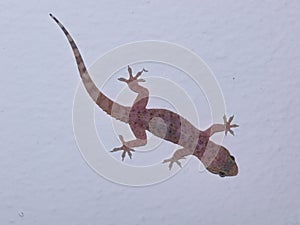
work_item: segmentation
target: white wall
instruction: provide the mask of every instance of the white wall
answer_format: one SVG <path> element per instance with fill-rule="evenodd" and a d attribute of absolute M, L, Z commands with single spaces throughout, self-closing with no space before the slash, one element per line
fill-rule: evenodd
<path fill-rule="evenodd" d="M 300 202 L 299 137 L 300 112 L 299 89 L 300 31 L 299 1 L 233 1 L 150 1 L 31 1 L 1 1 L 0 6 L 1 41 L 0 50 L 1 74 L 0 81 L 0 139 L 0 224 L 92 224 L 263 224 L 282 224 L 295 225 L 300 223 Z M 240 124 L 235 137 L 227 137 L 224 144 L 230 149 L 239 164 L 240 172 L 237 177 L 223 179 L 209 173 L 197 173 L 198 161 L 194 159 L 177 175 L 163 183 L 141 188 L 133 188 L 112 183 L 94 173 L 83 159 L 76 145 L 72 124 L 72 105 L 74 95 L 79 79 L 71 51 L 61 32 L 47 14 L 53 12 L 67 26 L 79 45 L 87 65 L 91 65 L 100 55 L 121 44 L 146 39 L 164 40 L 174 42 L 189 48 L 201 56 L 214 72 L 219 82 L 226 100 L 228 114 L 236 114 L 235 121 Z M 104 120 L 110 120 L 104 114 L 98 117 Z M 117 139 L 110 147 L 119 145 Z M 201 129 L 210 124 L 208 120 Z"/>

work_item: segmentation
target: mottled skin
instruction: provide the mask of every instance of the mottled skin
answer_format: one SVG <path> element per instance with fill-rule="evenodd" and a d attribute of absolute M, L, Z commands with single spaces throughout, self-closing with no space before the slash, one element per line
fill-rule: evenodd
<path fill-rule="evenodd" d="M 88 93 L 96 104 L 107 113 L 118 120 L 128 123 L 136 138 L 130 141 L 125 141 L 121 135 L 119 136 L 122 146 L 112 150 L 111 152 L 122 151 L 122 159 L 123 161 L 127 153 L 131 159 L 134 146 L 135 147 L 146 145 L 147 141 L 146 130 L 163 139 L 183 147 L 176 151 L 171 158 L 163 161 L 163 163 L 169 163 L 169 169 L 173 167 L 174 162 L 181 166 L 180 159 L 184 159 L 187 155 L 193 155 L 199 159 L 205 166 L 207 170 L 222 177 L 227 176 L 234 176 L 238 174 L 238 168 L 234 158 L 225 147 L 219 145 L 209 140 L 212 135 L 217 132 L 230 132 L 233 136 L 234 134 L 231 128 L 239 127 L 236 124 L 232 125 L 233 115 L 228 121 L 224 114 L 224 124 L 215 124 L 203 132 L 196 128 L 187 120 L 176 113 L 165 109 L 146 109 L 149 98 L 149 90 L 143 87 L 138 83 L 146 81 L 140 78 L 143 72 L 147 72 L 145 69 L 141 70 L 134 77 L 132 73 L 132 69 L 128 66 L 129 79 L 119 78 L 119 80 L 126 83 L 131 90 L 138 93 L 132 107 L 123 106 L 113 101 L 103 94 L 96 86 L 92 80 L 87 70 L 81 55 L 74 41 L 68 32 L 60 22 L 51 14 L 50 15 L 60 27 L 66 36 L 72 48 L 77 64 L 78 69 L 84 85 Z"/>

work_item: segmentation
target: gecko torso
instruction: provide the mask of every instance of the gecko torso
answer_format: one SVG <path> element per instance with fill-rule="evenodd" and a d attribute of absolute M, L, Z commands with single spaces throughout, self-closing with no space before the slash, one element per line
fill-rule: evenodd
<path fill-rule="evenodd" d="M 143 72 L 147 72 L 144 68 L 134 76 L 132 73 L 132 69 L 128 66 L 129 79 L 119 78 L 119 80 L 126 83 L 131 90 L 137 93 L 136 99 L 131 107 L 121 105 L 111 100 L 100 91 L 92 80 L 88 72 L 81 55 L 73 39 L 64 26 L 51 13 L 50 15 L 60 27 L 66 36 L 70 44 L 75 57 L 80 76 L 85 87 L 88 93 L 95 103 L 109 115 L 123 122 L 128 123 L 136 138 L 130 141 L 125 141 L 121 135 L 119 136 L 122 143 L 122 147 L 114 148 L 111 152 L 122 151 L 122 159 L 123 161 L 127 153 L 131 159 L 134 146 L 135 147 L 146 145 L 147 141 L 146 130 L 152 133 L 156 136 L 183 147 L 175 152 L 171 158 L 163 161 L 165 163 L 169 163 L 170 170 L 175 162 L 181 167 L 180 160 L 189 155 L 193 155 L 199 159 L 205 166 L 207 170 L 222 177 L 227 176 L 235 176 L 238 172 L 238 168 L 234 158 L 226 148 L 209 140 L 210 136 L 217 132 L 234 133 L 231 129 L 239 125 L 231 125 L 231 121 L 233 120 L 233 116 L 228 119 L 224 116 L 224 124 L 214 124 L 206 130 L 202 131 L 193 126 L 190 122 L 178 114 L 166 109 L 149 109 L 146 107 L 149 99 L 149 91 L 138 83 L 146 81 L 140 78 Z"/>

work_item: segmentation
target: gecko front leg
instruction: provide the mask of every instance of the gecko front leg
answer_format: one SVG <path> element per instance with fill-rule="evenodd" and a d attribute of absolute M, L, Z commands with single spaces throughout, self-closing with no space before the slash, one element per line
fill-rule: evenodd
<path fill-rule="evenodd" d="M 240 126 L 236 124 L 231 124 L 232 120 L 233 120 L 234 116 L 231 116 L 228 121 L 226 115 L 224 115 L 223 118 L 224 124 L 213 124 L 211 127 L 204 131 L 209 137 L 218 132 L 224 132 L 225 130 L 225 134 L 226 136 L 228 132 L 233 135 L 234 135 L 232 128 L 236 128 Z"/>
<path fill-rule="evenodd" d="M 169 161 L 169 169 L 171 170 L 174 163 L 175 163 L 180 167 L 182 167 L 181 162 L 178 160 L 185 159 L 185 155 L 186 156 L 193 154 L 193 152 L 186 148 L 181 148 L 183 149 L 179 149 L 175 151 L 172 157 L 163 161 L 163 163 L 168 163 Z"/>
<path fill-rule="evenodd" d="M 131 129 L 135 135 L 136 139 L 128 141 L 124 141 L 123 137 L 120 134 L 119 137 L 122 143 L 122 147 L 115 148 L 110 152 L 114 152 L 123 150 L 122 157 L 122 161 L 123 161 L 127 153 L 131 160 L 132 157 L 132 152 L 136 151 L 132 148 L 143 146 L 147 144 L 146 128 L 147 128 L 148 124 L 146 117 L 146 106 L 148 102 L 149 96 L 149 90 L 139 85 L 139 82 L 145 82 L 145 80 L 139 78 L 143 72 L 147 72 L 147 70 L 143 69 L 134 76 L 132 74 L 132 69 L 128 66 L 129 79 L 121 78 L 117 79 L 126 83 L 130 89 L 138 94 L 130 111 L 129 118 L 129 124 Z"/>

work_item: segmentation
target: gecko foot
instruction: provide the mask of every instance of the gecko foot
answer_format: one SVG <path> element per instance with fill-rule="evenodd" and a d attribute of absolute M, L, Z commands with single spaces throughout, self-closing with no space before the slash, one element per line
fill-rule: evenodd
<path fill-rule="evenodd" d="M 148 72 L 147 70 L 143 68 L 142 70 L 138 72 L 134 77 L 132 74 L 132 70 L 130 66 L 128 66 L 129 79 L 122 78 L 118 78 L 118 80 L 124 82 L 128 84 L 134 81 L 139 82 L 145 82 L 145 80 L 143 79 L 139 79 L 139 78 L 142 74 L 144 72 Z"/>
<path fill-rule="evenodd" d="M 115 148 L 109 152 L 112 152 L 123 151 L 122 156 L 121 154 L 122 160 L 123 162 L 126 155 L 126 152 L 131 160 L 132 156 L 132 152 L 135 152 L 135 150 L 130 148 L 125 145 L 125 143 L 124 139 L 122 135 L 119 135 L 119 139 L 120 139 L 123 145 L 120 147 Z"/>
<path fill-rule="evenodd" d="M 181 168 L 182 168 L 181 162 L 178 160 L 183 159 L 185 159 L 185 157 L 177 158 L 173 156 L 174 157 L 172 157 L 169 159 L 164 160 L 163 163 L 168 163 L 169 161 L 169 170 L 171 170 L 173 166 L 174 162 Z"/>
<path fill-rule="evenodd" d="M 227 122 L 227 118 L 225 114 L 223 117 L 223 119 L 225 127 L 225 134 L 226 136 L 228 132 L 234 136 L 234 133 L 232 129 L 230 128 L 235 128 L 240 126 L 236 124 L 231 124 L 232 121 L 234 117 L 234 115 L 231 116 Z"/>

